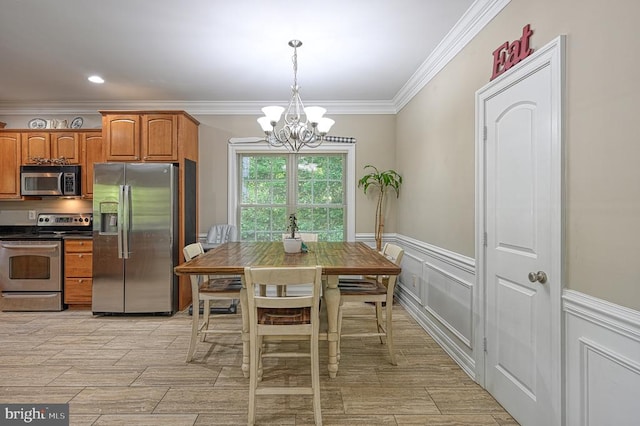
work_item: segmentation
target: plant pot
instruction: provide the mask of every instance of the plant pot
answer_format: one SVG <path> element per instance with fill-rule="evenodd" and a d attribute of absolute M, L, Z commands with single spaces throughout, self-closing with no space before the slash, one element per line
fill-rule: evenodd
<path fill-rule="evenodd" d="M 285 238 L 283 239 L 284 251 L 287 253 L 299 253 L 301 252 L 302 240 L 301 238 Z"/>

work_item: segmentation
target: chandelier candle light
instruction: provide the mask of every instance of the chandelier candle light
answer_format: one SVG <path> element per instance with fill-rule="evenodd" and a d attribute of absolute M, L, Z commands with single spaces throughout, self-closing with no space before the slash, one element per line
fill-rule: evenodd
<path fill-rule="evenodd" d="M 291 99 L 284 115 L 284 122 L 281 128 L 276 129 L 285 108 L 278 106 L 268 106 L 261 109 L 265 115 L 257 120 L 266 135 L 266 141 L 271 145 L 277 147 L 285 147 L 289 150 L 297 152 L 303 147 L 315 148 L 325 140 L 325 136 L 334 123 L 333 119 L 323 117 L 327 110 L 318 106 L 304 107 L 299 94 L 299 87 L 297 83 L 297 48 L 301 46 L 302 42 L 298 40 L 292 40 L 288 43 L 294 50 L 293 59 L 294 81 L 291 87 L 292 91 Z"/>

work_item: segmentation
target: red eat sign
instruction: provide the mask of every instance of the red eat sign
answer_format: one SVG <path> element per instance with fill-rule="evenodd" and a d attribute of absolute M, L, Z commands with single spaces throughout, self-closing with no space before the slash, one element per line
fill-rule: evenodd
<path fill-rule="evenodd" d="M 493 52 L 493 72 L 490 81 L 494 79 L 530 55 L 534 51 L 529 46 L 529 40 L 533 32 L 530 28 L 530 24 L 527 24 L 523 29 L 521 38 L 510 43 L 506 42 Z"/>

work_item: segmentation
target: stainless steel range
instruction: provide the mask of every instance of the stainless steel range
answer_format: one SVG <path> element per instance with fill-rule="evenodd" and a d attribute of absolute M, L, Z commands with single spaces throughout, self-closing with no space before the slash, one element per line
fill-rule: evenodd
<path fill-rule="evenodd" d="M 36 227 L 3 227 L 0 231 L 0 309 L 4 311 L 58 311 L 63 309 L 63 246 L 65 236 L 91 235 L 92 223 L 92 214 L 82 214 L 55 213 L 57 214 L 39 214 Z"/>

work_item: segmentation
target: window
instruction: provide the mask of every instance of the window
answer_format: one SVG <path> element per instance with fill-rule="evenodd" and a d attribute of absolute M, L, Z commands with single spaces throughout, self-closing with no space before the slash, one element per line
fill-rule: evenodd
<path fill-rule="evenodd" d="M 353 220 L 354 186 L 353 167 L 354 145 L 330 144 L 332 147 L 321 147 L 295 154 L 267 147 L 230 145 L 229 170 L 231 175 L 229 193 L 229 216 L 238 229 L 239 239 L 247 241 L 278 241 L 286 231 L 288 213 L 296 212 L 301 232 L 317 232 L 321 241 L 332 241 L 353 240 L 355 235 Z"/>

